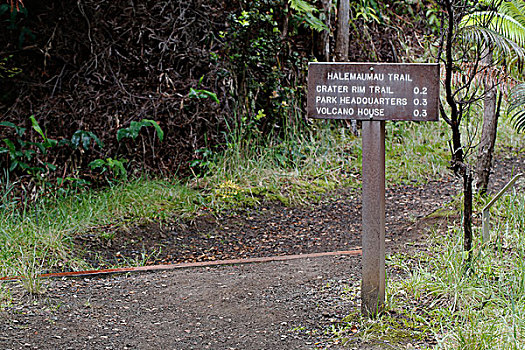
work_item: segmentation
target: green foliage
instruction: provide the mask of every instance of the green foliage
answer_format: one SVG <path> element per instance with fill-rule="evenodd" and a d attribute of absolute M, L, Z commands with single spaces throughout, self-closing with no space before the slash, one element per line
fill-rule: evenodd
<path fill-rule="evenodd" d="M 36 120 L 36 119 L 34 115 L 30 116 L 30 120 L 33 128 L 42 138 L 44 142 L 42 144 L 44 148 L 50 148 L 56 146 L 58 142 L 56 140 L 50 139 L 47 137 Z"/>
<path fill-rule="evenodd" d="M 2 58 L 0 61 L 0 78 L 11 78 L 22 72 L 23 71 L 19 68 L 15 67 L 9 67 L 8 64 L 8 60 L 12 58 L 13 57 L 11 54 L 10 56 Z"/>
<path fill-rule="evenodd" d="M 486 7 L 483 11 L 477 11 L 462 19 L 461 25 L 464 29 L 463 34 L 467 40 L 495 47 L 498 51 L 500 59 L 504 63 L 510 59 L 518 62 L 518 72 L 509 71 L 519 78 L 522 78 L 523 74 L 520 69 L 525 59 L 525 4 L 519 0 L 498 1 L 490 0 L 486 0 L 481 3 Z M 522 132 L 525 128 L 525 114 L 524 110 L 525 102 L 525 84 L 518 84 L 511 91 L 508 98 L 509 102 L 507 113 L 514 124 L 515 128 L 518 132 Z"/>
<path fill-rule="evenodd" d="M 190 91 L 188 97 L 190 98 L 194 98 L 201 99 L 210 98 L 215 102 L 218 104 L 220 103 L 219 99 L 218 99 L 216 94 L 210 91 L 202 89 L 196 89 L 190 88 Z"/>
<path fill-rule="evenodd" d="M 221 33 L 225 43 L 225 52 L 229 63 L 228 73 L 233 79 L 232 92 L 238 102 L 235 111 L 235 120 L 229 122 L 228 142 L 238 138 L 251 139 L 256 135 L 260 142 L 284 135 L 288 127 L 303 123 L 303 103 L 305 96 L 304 78 L 306 74 L 308 59 L 304 53 L 291 51 L 288 41 L 299 35 L 312 30 L 304 16 L 315 13 L 314 7 L 305 1 L 289 2 L 289 11 L 275 11 L 276 8 L 287 8 L 285 0 L 264 0 L 255 2 L 246 2 L 246 10 L 239 13 L 233 13 L 228 20 L 229 25 L 225 31 Z"/>
<path fill-rule="evenodd" d="M 131 122 L 129 127 L 120 129 L 117 132 L 117 139 L 119 142 L 124 138 L 131 138 L 133 141 L 137 138 L 142 128 L 151 126 L 156 130 L 158 139 L 162 142 L 164 137 L 164 133 L 157 122 L 153 120 L 147 119 L 142 119 L 140 122 L 134 121 Z"/>
<path fill-rule="evenodd" d="M 361 19 L 366 23 L 376 22 L 377 23 L 382 23 L 383 19 L 381 13 L 375 0 L 361 0 L 357 1 L 350 1 L 350 5 L 351 21 L 357 21 Z"/>
<path fill-rule="evenodd" d="M 509 104 L 507 112 L 507 115 L 509 115 L 517 132 L 523 132 L 525 129 L 525 84 L 519 84 L 512 89 L 509 95 Z"/>
<path fill-rule="evenodd" d="M 70 139 L 63 139 L 59 141 L 48 137 L 34 116 L 29 117 L 32 129 L 38 136 L 41 141 L 27 141 L 26 128 L 18 126 L 10 122 L 0 122 L 0 126 L 12 129 L 13 137 L 2 139 L 4 146 L 0 146 L 0 156 L 6 156 L 8 166 L 4 175 L 6 179 L 10 177 L 14 178 L 18 176 L 28 174 L 37 184 L 54 186 L 48 181 L 53 178 L 49 175 L 57 170 L 57 166 L 49 161 L 51 151 L 57 153 L 62 152 L 69 153 L 72 158 L 75 154 L 79 157 L 88 150 L 97 147 L 101 150 L 105 145 L 93 132 L 77 129 Z M 72 165 L 73 176 L 61 177 L 56 177 L 56 183 L 59 187 L 68 184 L 74 187 L 89 185 L 89 181 L 79 178 L 78 173 L 84 174 L 87 169 L 99 172 L 108 182 L 127 179 L 127 171 L 124 165 L 128 160 L 116 157 L 106 157 L 93 160 L 87 164 L 87 168 L 81 169 L 79 160 Z M 135 140 L 143 127 L 154 127 L 159 140 L 163 142 L 164 132 L 154 120 L 144 119 L 139 122 L 131 122 L 130 127 L 117 130 L 117 138 L 119 142 L 126 138 Z M 43 179 L 47 182 L 42 183 Z"/>
<path fill-rule="evenodd" d="M 128 177 L 128 172 L 124 164 L 128 162 L 128 160 L 123 158 L 116 158 L 108 157 L 93 160 L 87 166 L 92 170 L 97 171 L 102 175 L 103 175 L 108 183 L 112 183 L 114 181 L 125 181 Z M 164 132 L 156 121 L 148 119 L 142 119 L 140 122 L 132 121 L 129 127 L 119 129 L 117 132 L 117 141 L 121 142 L 124 138 L 129 138 L 135 141 L 139 135 L 142 128 L 145 127 L 153 127 L 155 130 L 159 141 L 162 142 L 164 138 Z M 82 144 L 84 148 L 93 141 L 102 148 L 102 144 L 98 138 L 94 134 L 87 132 L 81 132 L 73 134 L 72 143 L 75 144 Z"/>
<path fill-rule="evenodd" d="M 192 170 L 196 176 L 203 175 L 209 172 L 210 169 L 213 164 L 213 152 L 209 149 L 204 148 L 196 150 L 198 158 L 191 161 L 190 166 Z"/>
<path fill-rule="evenodd" d="M 89 163 L 89 167 L 93 170 L 98 170 L 101 174 L 105 174 L 108 182 L 111 182 L 111 179 L 122 180 L 127 180 L 127 171 L 123 164 L 128 161 L 124 159 L 117 159 L 107 158 L 105 159 L 97 159 Z"/>
<path fill-rule="evenodd" d="M 493 47 L 500 52 L 500 57 L 503 62 L 511 58 L 517 59 L 522 63 L 525 59 L 525 6 L 521 0 L 497 1 L 489 0 L 484 2 L 488 9 L 484 10 L 476 11 L 464 17 L 461 21 L 459 34 L 466 40 L 476 44 L 482 43 L 488 47 Z"/>
<path fill-rule="evenodd" d="M 73 135 L 70 142 L 72 146 L 76 147 L 74 148 L 79 148 L 81 145 L 84 150 L 88 150 L 89 149 L 92 142 L 93 142 L 101 148 L 105 147 L 104 146 L 103 142 L 93 133 L 88 131 L 81 130 L 77 130 Z"/>
<path fill-rule="evenodd" d="M 210 98 L 219 105 L 220 102 L 216 94 L 210 91 L 203 89 L 199 89 L 199 88 L 202 83 L 204 76 L 202 76 L 199 80 L 198 84 L 197 85 L 197 89 L 191 88 L 190 87 L 190 91 L 187 97 L 192 98 L 203 99 Z"/>
<path fill-rule="evenodd" d="M 295 18 L 298 22 L 302 22 L 306 27 L 316 31 L 321 32 L 330 29 L 315 15 L 320 11 L 305 0 L 287 0 L 291 8 L 296 11 Z"/>
<path fill-rule="evenodd" d="M 9 158 L 9 164 L 8 171 L 11 173 L 20 170 L 33 177 L 41 180 L 51 171 L 56 170 L 56 166 L 41 159 L 45 157 L 49 149 L 53 148 L 57 145 L 57 141 L 47 137 L 36 120 L 34 116 L 30 116 L 32 127 L 42 138 L 42 142 L 35 142 L 27 141 L 23 138 L 25 134 L 26 129 L 9 122 L 0 122 L 0 126 L 11 128 L 15 131 L 16 137 L 15 141 L 5 138 L 2 140 L 6 147 L 0 147 L 0 154 L 7 154 Z"/>
<path fill-rule="evenodd" d="M 20 18 L 27 18 L 28 14 L 27 8 L 23 7 L 11 11 L 10 6 L 6 4 L 0 4 L 0 16 L 7 14 L 9 14 L 9 19 L 6 21 L 8 24 L 6 29 L 18 35 L 18 47 L 20 48 L 26 43 L 27 39 L 34 40 L 36 37 L 30 29 L 23 25 L 20 25 Z"/>

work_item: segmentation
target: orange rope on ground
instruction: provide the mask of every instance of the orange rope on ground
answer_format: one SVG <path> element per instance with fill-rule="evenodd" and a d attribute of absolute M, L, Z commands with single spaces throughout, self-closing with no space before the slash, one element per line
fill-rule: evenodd
<path fill-rule="evenodd" d="M 131 267 L 97 270 L 77 271 L 41 274 L 40 278 L 78 277 L 83 276 L 91 276 L 117 273 L 140 272 L 146 272 L 187 268 L 194 267 L 203 267 L 227 265 L 236 265 L 254 263 L 261 263 L 277 261 L 283 261 L 330 256 L 347 255 L 356 256 L 362 253 L 360 247 L 355 247 L 353 250 L 304 254 L 278 256 L 222 260 L 172 264 L 167 264 L 147 266 Z M 11 281 L 23 279 L 23 276 L 14 276 L 10 277 L 1 277 L 0 281 Z"/>

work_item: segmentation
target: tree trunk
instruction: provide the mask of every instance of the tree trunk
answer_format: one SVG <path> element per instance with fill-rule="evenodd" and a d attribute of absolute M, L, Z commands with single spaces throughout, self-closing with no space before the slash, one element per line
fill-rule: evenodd
<path fill-rule="evenodd" d="M 442 44 L 444 43 L 445 56 L 444 60 L 445 66 L 445 83 L 446 101 L 450 108 L 450 118 L 445 119 L 451 128 L 452 134 L 452 168 L 455 174 L 459 176 L 463 179 L 463 193 L 464 197 L 463 216 L 464 250 L 467 254 L 467 262 L 466 267 L 470 267 L 472 258 L 472 243 L 473 239 L 472 224 L 472 174 L 468 165 L 464 163 L 464 152 L 461 140 L 461 133 L 460 124 L 465 110 L 457 103 L 453 89 L 452 76 L 454 70 L 455 62 L 453 51 L 453 44 L 455 35 L 454 24 L 457 20 L 455 12 L 456 8 L 454 2 L 450 0 L 444 0 L 442 5 L 448 20 L 448 26 L 442 40 Z M 467 92 L 471 87 L 467 85 Z"/>
<path fill-rule="evenodd" d="M 343 62 L 348 60 L 349 40 L 349 19 L 350 5 L 349 0 L 338 0 L 338 7 L 336 31 L 336 47 L 335 49 L 336 61 Z"/>
<path fill-rule="evenodd" d="M 344 62 L 348 61 L 349 41 L 349 31 L 350 27 L 349 22 L 350 18 L 350 4 L 349 0 L 339 0 L 338 3 L 337 21 L 336 28 L 337 28 L 335 54 L 337 62 Z M 347 119 L 345 121 L 350 127 L 353 134 L 357 136 L 358 134 L 357 128 L 357 124 L 356 120 L 350 120 L 349 124 Z"/>
<path fill-rule="evenodd" d="M 464 251 L 467 252 L 467 261 L 470 265 L 472 258 L 472 244 L 473 240 L 472 223 L 473 198 L 472 187 L 472 175 L 469 169 L 466 169 L 465 173 L 463 174 L 464 190 L 463 230 L 464 232 Z"/>
<path fill-rule="evenodd" d="M 321 41 L 320 46 L 321 55 L 326 62 L 330 62 L 330 30 L 326 30 L 321 33 Z M 325 16 L 325 24 L 329 29 L 331 26 L 331 14 L 332 0 L 323 0 L 322 2 L 323 8 L 323 12 Z"/>
<path fill-rule="evenodd" d="M 482 131 L 481 138 L 478 150 L 478 154 L 476 168 L 476 186 L 480 194 L 485 194 L 487 191 L 495 142 L 497 133 L 498 116 L 498 112 L 496 107 L 497 103 L 497 96 L 495 88 L 489 82 L 485 82 L 485 90 Z M 482 61 L 486 66 L 490 66 L 492 63 L 492 51 L 486 50 L 488 51 Z"/>

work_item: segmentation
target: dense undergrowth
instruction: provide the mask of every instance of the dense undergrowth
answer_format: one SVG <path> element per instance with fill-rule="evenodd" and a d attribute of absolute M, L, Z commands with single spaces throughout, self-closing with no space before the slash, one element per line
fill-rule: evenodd
<path fill-rule="evenodd" d="M 224 153 L 207 155 L 204 173 L 185 182 L 147 179 L 116 183 L 105 189 L 73 192 L 42 198 L 29 206 L 20 208 L 4 206 L 0 215 L 1 275 L 23 275 L 22 282 L 29 293 L 44 292 L 38 273 L 51 270 L 88 268 L 85 262 L 76 257 L 71 244 L 74 235 L 106 225 L 124 226 L 143 221 L 165 222 L 197 216 L 205 208 L 207 213 L 238 206 L 256 206 L 261 200 L 280 200 L 293 206 L 315 201 L 320 192 L 343 186 L 360 186 L 360 140 L 346 129 L 320 121 L 313 124 L 309 134 L 297 134 L 295 139 L 258 149 L 241 144 L 232 145 Z M 478 238 L 472 272 L 466 272 L 458 224 L 452 218 L 445 233 L 437 230 L 426 250 L 416 250 L 416 254 L 395 253 L 387 259 L 389 267 L 401 271 L 404 278 L 389 279 L 386 312 L 377 320 L 366 320 L 353 313 L 330 332 L 350 343 L 356 339 L 365 342 L 404 346 L 410 343 L 436 344 L 437 348 L 520 348 L 524 323 L 521 319 L 523 270 L 523 195 L 515 191 L 502 199 L 493 210 L 492 241 L 482 246 Z M 437 123 L 387 123 L 387 180 L 389 184 L 416 180 L 422 182 L 448 175 L 444 144 L 448 130 L 442 121 Z M 508 148 L 521 149 L 522 141 L 505 122 L 500 128 L 499 156 L 503 156 Z M 295 151 L 299 156 L 280 161 L 278 154 Z M 443 209 L 443 215 L 460 212 L 457 202 L 457 207 Z M 479 199 L 477 206 L 481 206 L 485 200 Z"/>
<path fill-rule="evenodd" d="M 317 43 L 328 29 L 330 52 L 334 52 L 335 6 L 324 12 L 321 1 L 311 1 L 309 6 L 294 6 L 289 0 L 233 1 L 149 1 L 140 3 L 102 0 L 84 0 L 76 2 L 27 0 L 23 10 L 10 14 L 8 3 L 0 5 L 0 160 L 3 170 L 0 181 L 18 185 L 10 192 L 11 200 L 21 201 L 58 188 L 98 187 L 127 176 L 140 177 L 146 174 L 183 177 L 202 172 L 210 155 L 228 150 L 231 143 L 285 144 L 289 129 L 308 132 L 305 116 L 305 94 L 306 68 L 309 61 L 326 59 Z M 429 1 L 351 2 L 353 41 L 349 50 L 349 60 L 391 62 L 408 60 L 416 51 L 420 60 L 426 60 L 426 52 L 417 41 L 437 28 L 436 18 Z M 126 129 L 129 137 L 119 137 Z M 165 138 L 158 137 L 160 129 Z"/>
<path fill-rule="evenodd" d="M 523 312 L 525 300 L 524 232 L 525 214 L 523 207 L 525 200 L 523 181 L 499 199 L 491 209 L 490 234 L 488 241 L 482 240 L 481 211 L 491 197 L 476 197 L 475 202 L 476 226 L 475 224 L 472 261 L 468 264 L 468 256 L 464 249 L 461 228 L 461 196 L 428 217 L 430 224 L 424 227 L 425 244 L 417 243 L 414 247 L 408 242 L 406 251 L 393 251 L 387 258 L 387 298 L 384 311 L 376 318 L 371 319 L 363 317 L 358 310 L 354 310 L 337 325 L 328 330 L 335 340 L 351 348 L 356 344 L 392 349 L 524 349 L 525 323 Z M 506 132 L 507 124 L 500 127 L 497 148 L 497 157 L 505 157 L 511 152 L 522 153 L 523 137 L 510 130 Z M 358 298 L 358 289 L 350 286 L 347 292 L 350 298 Z M 519 170 L 511 169 L 514 176 Z M 505 183 L 511 178 L 501 180 Z"/>
<path fill-rule="evenodd" d="M 206 155 L 200 164 L 201 174 L 185 181 L 169 180 L 141 179 L 112 184 L 108 189 L 56 192 L 31 202 L 3 202 L 0 218 L 2 275 L 20 274 L 18 263 L 28 254 L 41 261 L 40 270 L 86 268 L 85 264 L 75 258 L 71 243 L 74 236 L 90 229 L 107 225 L 127 226 L 137 222 L 183 220 L 196 215 L 204 208 L 216 213 L 228 208 L 240 206 L 254 206 L 264 200 L 277 200 L 289 205 L 298 205 L 315 201 L 319 193 L 346 186 L 360 187 L 361 145 L 360 139 L 343 127 L 335 127 L 329 122 L 318 121 L 313 125 L 308 133 L 296 134 L 289 139 L 276 144 L 257 147 L 243 143 L 233 144 L 222 153 Z M 388 124 L 388 181 L 392 183 L 438 177 L 446 172 L 446 158 L 442 155 L 447 151 L 441 147 L 443 133 L 447 130 L 443 123 L 423 124 L 392 124 Z M 432 149 L 432 155 L 423 155 L 427 148 Z"/>
<path fill-rule="evenodd" d="M 109 188 L 87 191 L 81 189 L 61 192 L 53 192 L 34 201 L 18 202 L 3 201 L 0 208 L 1 275 L 21 274 L 19 263 L 28 255 L 40 261 L 39 270 L 64 270 L 86 268 L 86 264 L 76 258 L 72 248 L 72 239 L 76 235 L 108 225 L 125 227 L 140 222 L 161 222 L 185 220 L 200 214 L 203 209 L 217 214 L 225 209 L 241 206 L 256 206 L 263 200 L 280 201 L 287 205 L 300 205 L 315 201 L 320 193 L 345 186 L 360 187 L 361 141 L 344 127 L 337 127 L 330 122 L 316 121 L 307 133 L 290 133 L 290 138 L 279 143 L 257 147 L 242 142 L 230 145 L 224 152 L 205 155 L 200 165 L 201 173 L 184 181 L 173 178 L 169 180 L 146 178 L 113 183 Z M 387 182 L 391 184 L 402 182 L 425 182 L 431 179 L 437 179 L 448 174 L 447 148 L 443 146 L 448 130 L 443 122 L 433 123 L 388 123 L 386 135 Z M 502 136 L 502 142 L 509 147 L 515 147 L 520 138 Z M 9 193 L 9 183 L 4 191 Z M 502 135 L 514 135 L 510 132 Z"/>

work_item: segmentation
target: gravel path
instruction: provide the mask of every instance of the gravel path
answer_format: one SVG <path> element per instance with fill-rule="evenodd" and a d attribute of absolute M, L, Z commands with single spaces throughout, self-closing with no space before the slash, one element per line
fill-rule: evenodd
<path fill-rule="evenodd" d="M 326 331 L 356 306 L 361 259 L 357 256 L 337 256 L 290 261 L 191 269 L 129 275 L 117 275 L 100 278 L 52 280 L 45 281 L 47 290 L 44 297 L 30 302 L 19 292 L 3 316 L 0 331 L 0 349 L 310 349 L 329 344 Z M 13 292 L 20 288 L 12 284 Z"/>

